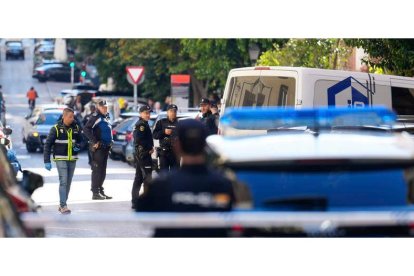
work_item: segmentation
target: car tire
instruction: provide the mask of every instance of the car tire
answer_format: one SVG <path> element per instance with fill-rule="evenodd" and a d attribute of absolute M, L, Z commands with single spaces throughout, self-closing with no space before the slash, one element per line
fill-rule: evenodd
<path fill-rule="evenodd" d="M 38 81 L 42 83 L 48 81 L 46 80 L 48 79 L 39 77 L 38 80 Z"/>
<path fill-rule="evenodd" d="M 135 162 L 133 161 L 127 161 L 128 165 L 129 165 L 135 168 L 136 166 Z"/>
<path fill-rule="evenodd" d="M 113 160 L 120 160 L 121 159 L 119 155 L 112 152 L 110 152 L 109 157 Z"/>
<path fill-rule="evenodd" d="M 28 144 L 27 142 L 26 147 L 26 148 L 29 153 L 33 153 L 37 151 L 37 146 L 35 146 L 31 144 Z"/>

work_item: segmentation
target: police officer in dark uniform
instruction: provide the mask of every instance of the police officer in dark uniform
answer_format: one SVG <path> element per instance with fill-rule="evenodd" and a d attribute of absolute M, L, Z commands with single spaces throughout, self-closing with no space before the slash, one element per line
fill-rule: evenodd
<path fill-rule="evenodd" d="M 186 119 L 178 123 L 177 128 L 177 139 L 174 145 L 175 152 L 182 158 L 182 167 L 179 169 L 175 169 L 170 172 L 163 171 L 159 177 L 155 178 L 141 197 L 136 200 L 136 210 L 150 212 L 218 212 L 231 210 L 235 200 L 233 188 L 231 180 L 226 177 L 221 173 L 212 169 L 207 166 L 204 151 L 206 143 L 207 132 L 202 123 L 193 119 Z M 222 236 L 226 234 L 225 229 L 157 229 L 154 236 L 179 236 L 183 237 L 196 236 Z"/>
<path fill-rule="evenodd" d="M 160 168 L 162 170 L 169 170 L 177 165 L 177 160 L 172 148 L 173 141 L 176 139 L 177 113 L 178 106 L 172 104 L 167 107 L 167 118 L 162 119 L 158 121 L 154 129 L 153 134 L 154 139 L 158 139 L 160 146 L 159 150 Z"/>
<path fill-rule="evenodd" d="M 199 119 L 205 126 L 207 130 L 207 134 L 210 135 L 217 134 L 218 132 L 218 128 L 216 124 L 216 118 L 212 113 L 210 109 L 210 102 L 207 98 L 203 98 L 200 103 L 201 118 L 200 116 Z"/>
<path fill-rule="evenodd" d="M 83 124 L 84 127 L 89 120 L 95 113 L 96 112 L 96 108 L 95 104 L 90 104 L 90 110 L 91 112 L 85 116 L 82 122 Z M 92 153 L 88 148 L 88 163 L 91 167 L 92 169 Z M 87 140 L 86 136 L 84 135 L 86 139 L 84 140 Z"/>
<path fill-rule="evenodd" d="M 151 155 L 154 151 L 153 146 L 153 138 L 150 127 L 148 123 L 150 116 L 151 107 L 147 105 L 145 105 L 140 107 L 139 111 L 140 115 L 140 119 L 136 124 L 133 133 L 135 149 L 136 168 L 136 172 L 134 181 L 132 189 L 132 205 L 133 209 L 135 200 L 139 195 L 139 193 L 142 183 L 144 183 L 144 191 L 147 189 L 148 183 L 151 179 L 152 175 L 152 159 Z"/>
<path fill-rule="evenodd" d="M 92 159 L 92 182 L 91 189 L 93 194 L 92 199 L 95 200 L 111 199 L 112 198 L 104 193 L 103 185 L 106 175 L 106 170 L 108 157 L 112 144 L 112 130 L 107 111 L 107 102 L 104 100 L 98 103 L 97 110 L 88 121 L 84 127 L 83 131 L 85 136 L 88 138 Z"/>

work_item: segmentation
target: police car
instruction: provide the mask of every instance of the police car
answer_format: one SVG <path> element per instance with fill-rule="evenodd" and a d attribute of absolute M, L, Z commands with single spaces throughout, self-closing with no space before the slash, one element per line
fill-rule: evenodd
<path fill-rule="evenodd" d="M 392 236 L 403 236 L 412 235 L 411 224 L 402 222 L 398 219 L 414 211 L 414 141 L 407 132 L 392 132 L 393 127 L 396 123 L 396 115 L 384 107 L 358 109 L 342 108 L 302 109 L 301 110 L 269 108 L 259 109 L 252 108 L 228 109 L 221 119 L 222 134 L 208 137 L 207 142 L 217 165 L 235 175 L 238 185 L 246 190 L 236 194 L 243 194 L 244 208 L 253 211 L 275 212 L 275 214 L 286 214 L 285 221 L 290 222 L 273 228 L 250 228 L 246 233 L 271 236 L 290 235 L 310 235 L 301 215 L 306 214 L 305 222 L 316 216 L 326 216 L 328 225 L 332 220 L 332 214 L 339 216 L 330 234 L 336 236 L 375 236 L 379 235 Z M 383 211 L 389 212 L 387 219 L 371 223 L 371 218 Z"/>

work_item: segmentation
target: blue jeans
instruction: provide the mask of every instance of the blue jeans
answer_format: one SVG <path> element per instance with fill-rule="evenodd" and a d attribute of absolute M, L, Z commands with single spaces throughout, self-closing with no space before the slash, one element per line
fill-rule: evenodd
<path fill-rule="evenodd" d="M 59 188 L 60 206 L 62 207 L 66 206 L 67 201 L 74 172 L 76 165 L 76 161 L 56 161 L 56 166 L 58 171 L 60 186 L 59 184 Z"/>

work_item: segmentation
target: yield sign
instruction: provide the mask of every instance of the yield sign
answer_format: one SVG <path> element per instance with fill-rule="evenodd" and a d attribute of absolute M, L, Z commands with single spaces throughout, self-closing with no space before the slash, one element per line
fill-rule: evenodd
<path fill-rule="evenodd" d="M 144 72 L 144 67 L 140 66 L 127 66 L 126 69 L 127 72 L 130 77 L 135 84 L 139 84 L 138 83 L 142 77 Z"/>

